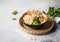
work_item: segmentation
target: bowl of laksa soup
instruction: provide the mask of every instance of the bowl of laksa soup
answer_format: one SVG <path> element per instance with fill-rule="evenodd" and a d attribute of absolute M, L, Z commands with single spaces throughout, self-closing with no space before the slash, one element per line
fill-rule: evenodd
<path fill-rule="evenodd" d="M 35 10 L 31 10 L 33 11 L 28 11 L 24 13 L 26 15 L 23 16 L 23 20 L 24 24 L 30 27 L 36 27 L 34 28 L 42 26 L 45 22 L 46 24 L 47 19 L 47 15 L 42 12 Z"/>

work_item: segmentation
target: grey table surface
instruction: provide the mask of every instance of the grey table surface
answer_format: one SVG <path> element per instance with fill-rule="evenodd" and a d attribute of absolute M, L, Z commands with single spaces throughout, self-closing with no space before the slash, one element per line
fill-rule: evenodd
<path fill-rule="evenodd" d="M 33 35 L 29 34 L 21 30 L 18 23 L 20 17 L 26 10 L 30 9 L 39 10 L 43 10 L 47 12 L 48 10 L 49 5 L 50 6 L 54 6 L 56 8 L 60 7 L 60 0 L 0 0 L 0 42 L 60 42 L 60 26 L 58 23 L 57 26 L 56 32 L 55 30 L 54 32 L 47 35 L 39 35 L 41 36 Z M 17 15 L 13 15 L 10 13 L 14 10 L 17 10 L 18 12 L 18 14 Z M 17 20 L 12 20 L 12 18 L 17 18 Z"/>

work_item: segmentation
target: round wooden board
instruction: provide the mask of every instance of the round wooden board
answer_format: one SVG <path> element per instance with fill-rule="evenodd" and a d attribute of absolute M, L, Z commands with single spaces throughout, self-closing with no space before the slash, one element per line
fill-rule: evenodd
<path fill-rule="evenodd" d="M 19 20 L 19 25 L 22 30 L 26 32 L 31 34 L 40 35 L 45 34 L 52 30 L 52 29 L 54 26 L 54 20 L 50 17 L 49 16 L 47 22 L 43 25 L 38 28 L 40 29 L 33 29 L 30 27 L 26 26 L 23 22 L 23 15 Z"/>

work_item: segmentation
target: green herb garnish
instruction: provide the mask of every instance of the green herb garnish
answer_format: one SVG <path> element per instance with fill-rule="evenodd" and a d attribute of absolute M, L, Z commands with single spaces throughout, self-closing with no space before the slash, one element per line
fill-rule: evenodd
<path fill-rule="evenodd" d="M 34 17 L 33 21 L 36 25 L 40 23 L 39 18 L 38 17 Z"/>
<path fill-rule="evenodd" d="M 19 12 L 16 10 L 15 10 L 11 13 L 14 15 L 15 15 Z"/>
<path fill-rule="evenodd" d="M 17 18 L 13 18 L 13 20 L 17 20 Z"/>
<path fill-rule="evenodd" d="M 55 9 L 54 7 L 49 7 L 47 15 L 48 14 L 50 16 L 55 17 L 53 18 L 57 17 L 60 17 L 60 8 Z"/>

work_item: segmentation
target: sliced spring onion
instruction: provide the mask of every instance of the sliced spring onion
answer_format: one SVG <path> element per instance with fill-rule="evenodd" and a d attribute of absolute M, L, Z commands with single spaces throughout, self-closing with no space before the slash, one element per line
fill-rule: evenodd
<path fill-rule="evenodd" d="M 17 18 L 12 18 L 13 20 L 17 20 Z"/>

